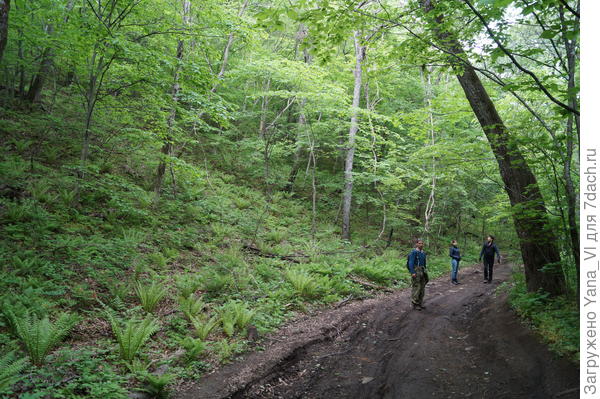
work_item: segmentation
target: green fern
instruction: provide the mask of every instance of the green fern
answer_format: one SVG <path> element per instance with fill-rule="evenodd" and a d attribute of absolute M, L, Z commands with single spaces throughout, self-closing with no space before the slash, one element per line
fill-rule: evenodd
<path fill-rule="evenodd" d="M 186 361 L 190 362 L 198 358 L 206 349 L 206 343 L 201 339 L 195 339 L 191 337 L 187 337 L 181 340 L 181 344 L 186 351 Z"/>
<path fill-rule="evenodd" d="M 5 314 L 16 336 L 20 338 L 25 347 L 33 364 L 37 366 L 43 365 L 45 359 L 48 354 L 67 336 L 78 320 L 76 316 L 71 314 L 63 313 L 52 324 L 47 316 L 41 319 L 36 316 L 29 313 L 25 313 L 21 316 L 17 316 L 10 310 L 5 310 Z"/>
<path fill-rule="evenodd" d="M 132 374 L 137 375 L 144 375 L 147 373 L 151 363 L 147 361 L 143 361 L 137 358 L 134 358 L 131 362 L 127 363 L 126 362 L 126 366 Z"/>
<path fill-rule="evenodd" d="M 164 297 L 167 293 L 167 290 L 162 286 L 155 282 L 154 282 L 149 286 L 145 286 L 140 283 L 136 283 L 135 291 L 139 299 L 143 309 L 147 312 L 151 313 L 155 310 L 157 305 Z"/>
<path fill-rule="evenodd" d="M 191 319 L 199 315 L 205 306 L 204 302 L 199 298 L 197 298 L 192 295 L 186 297 L 180 297 L 179 300 L 180 308 L 186 317 L 191 321 Z"/>
<path fill-rule="evenodd" d="M 159 324 L 154 318 L 147 316 L 144 320 L 140 321 L 131 319 L 125 322 L 123 328 L 120 324 L 110 313 L 107 313 L 107 317 L 111 325 L 114 334 L 119 345 L 119 352 L 122 359 L 128 362 L 132 362 L 136 355 L 153 334 L 159 330 Z"/>
<path fill-rule="evenodd" d="M 218 325 L 220 321 L 218 317 L 213 317 L 208 320 L 203 320 L 196 317 L 192 317 L 191 321 L 194 326 L 197 337 L 202 340 L 205 340 L 214 329 Z"/>
<path fill-rule="evenodd" d="M 303 271 L 291 270 L 287 270 L 285 274 L 286 279 L 290 282 L 297 294 L 303 297 L 308 298 L 314 297 L 318 295 L 318 289 L 317 280 L 307 272 Z"/>
<path fill-rule="evenodd" d="M 245 303 L 232 301 L 225 304 L 220 310 L 221 322 L 225 334 L 230 337 L 234 335 L 236 327 L 241 331 L 245 329 L 255 315 L 255 311 L 249 310 Z"/>
<path fill-rule="evenodd" d="M 167 387 L 172 383 L 176 376 L 169 374 L 155 375 L 148 373 L 145 376 L 145 383 L 148 385 L 142 389 L 146 392 L 153 398 L 160 399 L 164 399 L 168 398 L 169 394 Z"/>
<path fill-rule="evenodd" d="M 0 392 L 8 388 L 15 383 L 19 379 L 18 374 L 24 369 L 27 364 L 27 359 L 25 358 L 15 360 L 15 350 L 0 357 Z"/>
<path fill-rule="evenodd" d="M 175 284 L 179 292 L 182 297 L 188 297 L 196 292 L 200 288 L 201 284 L 200 279 L 193 275 L 180 275 L 175 278 Z"/>

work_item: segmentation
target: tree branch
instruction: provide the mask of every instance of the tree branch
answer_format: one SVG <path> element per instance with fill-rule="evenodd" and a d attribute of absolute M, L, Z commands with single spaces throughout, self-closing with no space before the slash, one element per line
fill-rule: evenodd
<path fill-rule="evenodd" d="M 565 0 L 559 0 L 567 10 L 568 10 L 579 19 L 580 19 L 580 13 L 569 6 L 568 2 Z"/>
<path fill-rule="evenodd" d="M 554 97 L 542 83 L 537 76 L 532 72 L 521 65 L 510 51 L 508 51 L 496 37 L 491 29 L 483 17 L 468 0 L 463 0 L 466 5 L 475 13 L 486 29 L 490 37 L 502 51 L 505 55 L 509 57 L 513 64 L 524 73 L 528 75 L 533 79 L 540 90 L 553 102 L 562 108 L 576 115 L 580 115 L 579 111 L 562 102 Z"/>

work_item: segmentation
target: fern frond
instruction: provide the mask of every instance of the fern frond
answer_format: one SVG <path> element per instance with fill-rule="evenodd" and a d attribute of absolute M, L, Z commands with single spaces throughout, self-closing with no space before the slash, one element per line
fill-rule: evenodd
<path fill-rule="evenodd" d="M 190 322 L 192 318 L 198 316 L 201 311 L 203 310 L 206 305 L 200 298 L 197 298 L 191 295 L 187 297 L 180 297 L 179 300 L 180 308 L 186 317 Z"/>
<path fill-rule="evenodd" d="M 214 329 L 219 323 L 219 317 L 213 317 L 208 320 L 201 320 L 196 317 L 192 317 L 191 321 L 194 326 L 196 334 L 200 340 L 205 340 L 208 336 Z"/>
<path fill-rule="evenodd" d="M 107 316 L 119 346 L 119 352 L 122 359 L 128 362 L 131 362 L 139 351 L 153 334 L 159 330 L 159 324 L 154 318 L 147 316 L 144 320 L 140 321 L 131 319 L 125 322 L 124 328 L 109 312 Z"/>
<path fill-rule="evenodd" d="M 153 312 L 158 304 L 164 297 L 167 293 L 167 289 L 155 282 L 153 282 L 150 286 L 145 286 L 140 283 L 136 283 L 135 290 L 137 295 L 144 310 L 149 313 Z"/>
<path fill-rule="evenodd" d="M 2 391 L 9 387 L 17 381 L 19 377 L 18 374 L 26 367 L 27 363 L 27 359 L 23 358 L 15 360 L 15 350 L 0 357 L 0 391 Z"/>
<path fill-rule="evenodd" d="M 41 319 L 27 312 L 20 316 L 16 316 L 11 310 L 5 310 L 5 314 L 14 333 L 20 339 L 29 355 L 32 363 L 38 366 L 42 365 L 46 357 L 69 333 L 78 321 L 78 317 L 72 314 L 62 313 L 53 324 L 46 315 Z"/>

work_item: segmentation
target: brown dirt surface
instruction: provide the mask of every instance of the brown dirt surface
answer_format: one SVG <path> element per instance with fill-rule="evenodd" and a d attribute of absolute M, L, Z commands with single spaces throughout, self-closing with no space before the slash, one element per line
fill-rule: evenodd
<path fill-rule="evenodd" d="M 269 337 L 264 351 L 246 354 L 243 358 L 201 378 L 198 382 L 184 386 L 174 397 L 182 399 L 250 398 L 254 399 L 295 398 L 404 398 L 408 399 L 435 398 L 546 399 L 553 398 L 570 399 L 579 397 L 579 371 L 575 364 L 550 352 L 535 333 L 523 325 L 507 303 L 506 293 L 497 291 L 498 285 L 510 278 L 510 264 L 495 265 L 493 284 L 484 284 L 479 267 L 462 269 L 458 275 L 462 284 L 454 287 L 446 276 L 433 281 L 427 286 L 424 311 L 412 310 L 410 306 L 410 289 L 350 303 L 296 320 Z"/>

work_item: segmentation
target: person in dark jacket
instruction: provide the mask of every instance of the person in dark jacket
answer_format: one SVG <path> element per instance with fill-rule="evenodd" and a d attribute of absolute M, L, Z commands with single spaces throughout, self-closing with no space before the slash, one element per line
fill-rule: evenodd
<path fill-rule="evenodd" d="M 459 263 L 461 259 L 459 247 L 458 249 L 457 245 L 457 241 L 452 239 L 449 255 L 451 258 L 451 280 L 452 284 L 456 285 L 460 284 L 457 279 L 459 266 Z"/>
<path fill-rule="evenodd" d="M 419 239 L 416 243 L 415 247 L 408 256 L 408 268 L 412 278 L 412 294 L 411 296 L 413 309 L 421 311 L 426 308 L 423 305 L 423 300 L 425 289 L 425 287 L 429 280 L 426 267 L 426 254 L 423 249 L 424 244 L 423 241 Z"/>
<path fill-rule="evenodd" d="M 501 260 L 499 251 L 494 241 L 494 236 L 489 235 L 486 242 L 483 245 L 482 249 L 480 253 L 479 260 L 481 262 L 483 257 L 484 269 L 484 279 L 483 283 L 491 283 L 492 279 L 493 271 L 494 259 L 494 255 L 497 255 L 498 264 Z"/>

